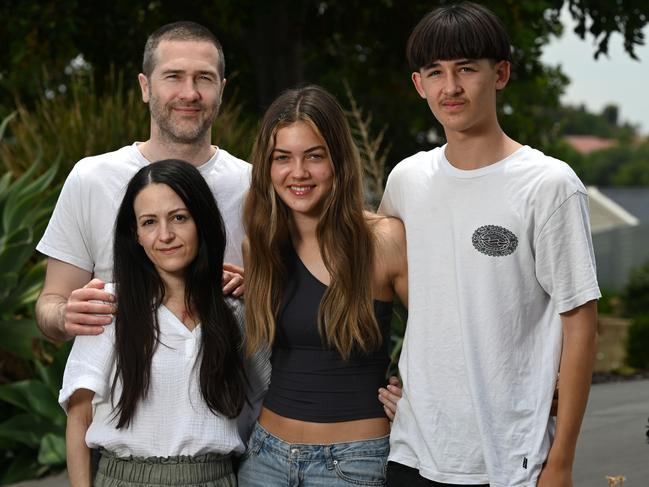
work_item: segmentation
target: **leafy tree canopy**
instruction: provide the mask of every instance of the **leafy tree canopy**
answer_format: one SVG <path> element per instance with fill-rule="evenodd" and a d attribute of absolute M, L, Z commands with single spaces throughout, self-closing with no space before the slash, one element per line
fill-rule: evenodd
<path fill-rule="evenodd" d="M 235 85 L 251 116 L 259 114 L 281 90 L 304 81 L 320 83 L 344 100 L 344 81 L 348 82 L 360 105 L 373 113 L 378 128 L 387 123 L 386 139 L 393 142 L 391 162 L 431 144 L 426 135 L 440 132 L 427 108 L 413 92 L 404 55 L 404 45 L 411 29 L 427 11 L 445 2 L 400 2 L 393 0 L 378 0 L 370 3 L 359 0 L 276 0 L 269 2 L 238 0 L 164 2 L 157 0 L 114 0 L 110 2 L 87 2 L 80 0 L 5 0 L 0 7 L 0 15 L 3 19 L 0 41 L 5 48 L 0 51 L 0 115 L 13 107 L 13 97 L 18 96 L 28 102 L 43 90 L 43 82 L 54 92 L 65 90 L 65 71 L 79 54 L 92 66 L 99 85 L 112 66 L 117 66 L 135 81 L 141 60 L 142 48 L 148 33 L 164 23 L 182 19 L 195 20 L 211 28 L 224 44 L 231 85 Z M 649 3 L 643 0 L 548 0 L 506 1 L 484 0 L 484 4 L 494 10 L 507 25 L 515 50 L 516 62 L 512 81 L 502 95 L 502 124 L 507 132 L 522 142 L 547 147 L 556 135 L 548 108 L 556 107 L 567 80 L 558 68 L 545 67 L 540 60 L 542 49 L 550 37 L 561 33 L 559 13 L 565 5 L 577 22 L 576 33 L 597 40 L 594 56 L 606 54 L 611 33 L 618 32 L 623 35 L 625 48 L 631 57 L 635 57 L 634 47 L 644 42 L 642 31 L 649 13 Z"/>

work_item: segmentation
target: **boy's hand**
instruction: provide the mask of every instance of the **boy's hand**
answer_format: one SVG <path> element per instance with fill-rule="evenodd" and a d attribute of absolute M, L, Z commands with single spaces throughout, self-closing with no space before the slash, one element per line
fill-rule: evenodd
<path fill-rule="evenodd" d="M 388 385 L 384 388 L 379 389 L 378 399 L 383 405 L 385 413 L 389 420 L 393 422 L 396 412 L 397 404 L 402 395 L 402 391 L 401 384 L 398 378 L 394 376 L 391 376 L 388 381 Z"/>

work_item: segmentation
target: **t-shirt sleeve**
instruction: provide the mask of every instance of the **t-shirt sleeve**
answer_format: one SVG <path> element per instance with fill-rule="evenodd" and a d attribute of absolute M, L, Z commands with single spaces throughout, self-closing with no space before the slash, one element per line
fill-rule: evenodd
<path fill-rule="evenodd" d="M 104 332 L 98 335 L 81 335 L 76 337 L 65 368 L 62 386 L 59 395 L 58 402 L 67 413 L 68 402 L 73 393 L 79 389 L 88 389 L 95 393 L 93 404 L 105 400 L 109 397 L 112 379 L 111 374 L 113 368 L 115 356 L 115 328 L 114 322 L 104 327 Z"/>
<path fill-rule="evenodd" d="M 590 229 L 587 194 L 577 191 L 570 196 L 551 214 L 542 228 L 536 240 L 536 276 L 543 289 L 552 297 L 558 313 L 564 313 L 601 296 L 597 283 L 595 259 Z"/>
<path fill-rule="evenodd" d="M 90 254 L 86 239 L 89 233 L 85 228 L 82 211 L 84 207 L 84 203 L 82 195 L 82 184 L 80 179 L 78 166 L 75 166 L 65 181 L 54 210 L 45 232 L 36 249 L 40 252 L 48 256 L 76 266 L 89 272 L 93 272 L 93 264 L 94 260 Z"/>
<path fill-rule="evenodd" d="M 396 175 L 394 171 L 389 175 L 385 188 L 381 202 L 379 206 L 378 213 L 389 216 L 401 218 L 400 189 L 397 175 Z"/>

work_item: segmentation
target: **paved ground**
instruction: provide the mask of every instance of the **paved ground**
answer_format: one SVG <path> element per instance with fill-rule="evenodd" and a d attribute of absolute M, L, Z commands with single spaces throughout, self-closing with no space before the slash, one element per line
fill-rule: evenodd
<path fill-rule="evenodd" d="M 649 483 L 649 445 L 645 434 L 649 411 L 649 380 L 636 380 L 627 382 L 600 384 L 594 385 L 591 390 L 589 405 L 582 427 L 574 470 L 574 487 L 607 487 L 606 475 L 614 476 L 624 475 L 627 479 L 622 487 L 647 487 Z M 62 475 L 38 481 L 16 484 L 12 487 L 69 487 L 66 476 Z"/>
<path fill-rule="evenodd" d="M 649 444 L 645 433 L 649 415 L 649 380 L 635 380 L 626 382 L 599 384 L 592 387 L 587 411 L 582 428 L 578 445 L 574 470 L 575 487 L 604 487 L 608 485 L 605 476 L 624 475 L 627 479 L 623 487 L 649 487 Z"/>

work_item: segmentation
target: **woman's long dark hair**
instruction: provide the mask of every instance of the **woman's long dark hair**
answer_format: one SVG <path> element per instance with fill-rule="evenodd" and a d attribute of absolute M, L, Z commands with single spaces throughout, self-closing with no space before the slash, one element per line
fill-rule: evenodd
<path fill-rule="evenodd" d="M 128 427 L 133 419 L 139 402 L 147 396 L 150 383 L 152 358 L 158 344 L 159 328 L 156 310 L 163 302 L 165 291 L 163 282 L 138 241 L 134 201 L 141 190 L 151 184 L 165 184 L 183 200 L 196 225 L 199 243 L 197 256 L 185 270 L 185 305 L 199 316 L 202 330 L 201 357 L 199 376 L 201 393 L 206 403 L 213 412 L 232 418 L 238 415 L 244 403 L 246 379 L 242 359 L 242 335 L 236 319 L 224 299 L 221 284 L 226 235 L 220 213 L 209 187 L 197 169 L 184 161 L 170 159 L 149 164 L 138 171 L 129 182 L 116 219 L 114 242 L 114 278 L 117 307 L 115 326 L 116 338 L 116 372 L 110 396 L 114 396 L 117 380 L 121 379 L 122 391 L 116 405 L 117 428 Z"/>

